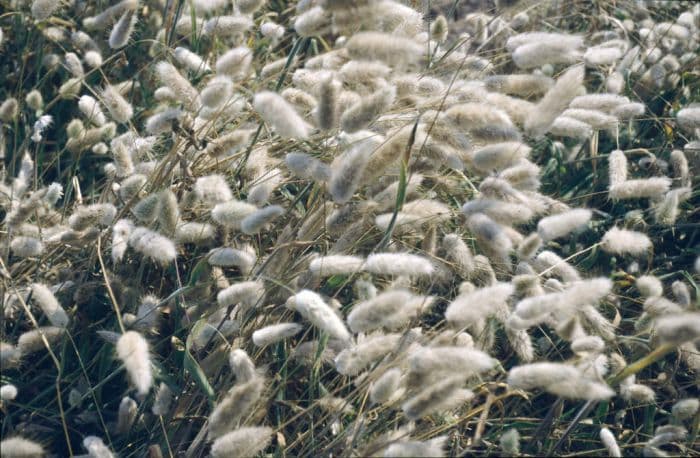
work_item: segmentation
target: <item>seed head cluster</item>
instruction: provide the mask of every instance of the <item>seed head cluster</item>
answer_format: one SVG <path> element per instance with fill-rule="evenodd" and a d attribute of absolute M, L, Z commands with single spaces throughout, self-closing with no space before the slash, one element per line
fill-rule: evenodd
<path fill-rule="evenodd" d="M 0 24 L 0 302 L 1 456 L 408 456 L 590 454 L 662 456 L 692 454 L 698 427 L 700 316 L 698 311 L 697 186 L 700 149 L 700 85 L 697 80 L 700 6 L 690 3 L 622 0 L 590 11 L 580 4 L 550 0 L 528 6 L 497 1 L 492 9 L 450 1 L 350 0 L 225 0 L 84 2 L 4 1 Z M 594 426 L 587 419 L 597 404 Z"/>

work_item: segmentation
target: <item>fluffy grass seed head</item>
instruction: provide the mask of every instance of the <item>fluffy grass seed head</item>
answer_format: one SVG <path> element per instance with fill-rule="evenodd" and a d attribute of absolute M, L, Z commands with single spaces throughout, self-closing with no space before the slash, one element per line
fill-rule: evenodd
<path fill-rule="evenodd" d="M 427 259 L 421 256 L 407 253 L 376 253 L 369 256 L 366 261 L 364 266 L 364 270 L 371 273 L 379 275 L 389 275 L 398 276 L 417 277 L 428 276 L 432 275 L 435 269 L 432 263 Z"/>
<path fill-rule="evenodd" d="M 572 341 L 571 346 L 572 351 L 579 354 L 584 353 L 593 353 L 598 354 L 602 352 L 605 347 L 605 343 L 600 337 L 596 336 L 587 336 L 583 337 L 579 337 Z"/>
<path fill-rule="evenodd" d="M 600 431 L 599 435 L 602 443 L 610 456 L 615 458 L 622 457 L 622 454 L 615 438 L 614 434 L 607 428 L 603 427 Z"/>
<path fill-rule="evenodd" d="M 351 59 L 362 60 L 375 60 L 380 61 L 392 67 L 406 67 L 416 63 L 421 59 L 425 51 L 419 43 L 411 39 L 391 34 L 371 31 L 367 31 L 354 34 L 347 42 L 345 46 Z"/>
<path fill-rule="evenodd" d="M 622 385 L 620 391 L 622 398 L 628 402 L 638 404 L 650 404 L 654 402 L 656 398 L 656 394 L 653 389 L 645 385 L 636 383 L 632 383 L 627 385 Z"/>
<path fill-rule="evenodd" d="M 467 218 L 467 225 L 470 231 L 477 238 L 477 242 L 484 248 L 489 250 L 496 254 L 501 260 L 505 260 L 512 247 L 512 242 L 505 231 L 503 226 L 497 223 L 493 219 L 482 213 L 475 213 Z"/>
<path fill-rule="evenodd" d="M 44 314 L 52 325 L 58 327 L 66 327 L 70 321 L 67 314 L 58 301 L 49 287 L 40 283 L 34 283 L 32 286 L 32 297 L 34 301 L 41 309 Z"/>
<path fill-rule="evenodd" d="M 663 294 L 663 286 L 661 282 L 657 277 L 649 275 L 645 275 L 637 278 L 635 282 L 635 286 L 639 291 L 642 296 L 646 298 L 655 297 L 661 297 Z"/>
<path fill-rule="evenodd" d="M 356 256 L 342 255 L 332 255 L 315 258 L 309 265 L 309 270 L 315 275 L 322 277 L 337 275 L 352 274 L 361 270 L 364 263 L 364 259 Z"/>
<path fill-rule="evenodd" d="M 580 139 L 589 139 L 593 133 L 593 129 L 591 125 L 583 121 L 565 115 L 561 115 L 555 119 L 551 127 L 550 132 L 552 135 Z"/>
<path fill-rule="evenodd" d="M 652 247 L 652 243 L 648 236 L 640 232 L 621 229 L 615 227 L 606 232 L 601 241 L 601 247 L 604 251 L 615 254 L 629 254 L 635 256 L 640 256 L 648 253 Z"/>
<path fill-rule="evenodd" d="M 21 355 L 19 348 L 15 346 L 6 342 L 0 341 L 0 363 L 6 368 L 11 368 L 16 366 L 20 359 Z"/>
<path fill-rule="evenodd" d="M 340 374 L 348 376 L 356 376 L 374 362 L 380 359 L 397 347 L 400 338 L 400 334 L 380 334 L 369 335 L 357 344 L 344 349 L 338 354 L 334 360 L 336 369 Z"/>
<path fill-rule="evenodd" d="M 369 140 L 360 140 L 341 155 L 334 160 L 331 166 L 331 177 L 329 183 L 329 191 L 334 201 L 340 204 L 345 203 L 350 200 L 355 192 L 362 182 L 365 175 L 365 171 L 370 161 L 372 142 Z"/>
<path fill-rule="evenodd" d="M 461 294 L 450 303 L 445 312 L 445 317 L 448 322 L 455 327 L 460 328 L 475 324 L 479 321 L 507 309 L 506 301 L 514 293 L 515 287 L 510 283 L 496 283 L 496 284 L 470 292 L 465 294 Z"/>
<path fill-rule="evenodd" d="M 7 98 L 0 105 L 0 119 L 4 122 L 8 123 L 14 120 L 17 116 L 19 112 L 19 105 L 16 98 Z"/>
<path fill-rule="evenodd" d="M 332 338 L 344 341 L 350 340 L 350 334 L 341 319 L 336 313 L 318 294 L 308 290 L 303 290 L 298 293 L 287 300 L 286 304 L 288 308 L 298 312 L 315 326 L 326 333 Z"/>
<path fill-rule="evenodd" d="M 695 416 L 698 411 L 700 407 L 700 400 L 696 398 L 688 398 L 677 401 L 672 408 L 672 414 L 675 419 L 679 421 L 684 421 L 690 419 Z"/>
<path fill-rule="evenodd" d="M 671 289 L 676 300 L 682 307 L 688 308 L 691 304 L 691 299 L 692 301 L 690 290 L 685 282 L 679 280 L 672 283 Z"/>
<path fill-rule="evenodd" d="M 587 225 L 591 219 L 593 213 L 589 210 L 580 208 L 570 210 L 562 213 L 542 218 L 539 222 L 537 227 L 539 237 L 544 241 L 548 241 L 563 237 Z"/>
<path fill-rule="evenodd" d="M 260 426 L 254 426 L 252 427 L 242 427 L 234 430 L 216 439 L 212 445 L 211 449 L 211 453 L 214 458 L 243 458 L 257 455 L 268 446 L 271 441 L 273 432 L 272 428 Z"/>
<path fill-rule="evenodd" d="M 200 73 L 212 70 L 209 65 L 201 56 L 184 47 L 176 47 L 174 53 L 175 59 L 183 66 L 189 70 L 196 73 Z"/>
<path fill-rule="evenodd" d="M 285 164 L 287 167 L 293 174 L 302 178 L 312 179 L 319 182 L 329 182 L 332 176 L 332 170 L 330 166 L 323 162 L 305 153 L 295 152 L 290 152 L 285 157 Z"/>
<path fill-rule="evenodd" d="M 207 108 L 216 108 L 220 106 L 230 99 L 233 94 L 233 84 L 230 78 L 224 75 L 218 75 L 210 80 L 200 94 L 202 102 Z M 220 154 L 211 154 L 214 156 L 218 156 Z M 221 141 L 221 137 L 217 140 Z"/>
<path fill-rule="evenodd" d="M 360 101 L 349 108 L 343 113 L 340 119 L 340 126 L 346 132 L 351 133 L 356 132 L 367 127 L 381 114 L 387 111 L 393 103 L 396 97 L 396 88 L 393 86 L 386 86 L 362 98 Z"/>
<path fill-rule="evenodd" d="M 331 21 L 331 17 L 327 11 L 321 6 L 314 6 L 297 17 L 294 23 L 294 28 L 299 35 L 303 37 L 309 37 L 322 35 L 330 31 Z"/>
<path fill-rule="evenodd" d="M 14 436 L 16 437 L 6 438 L 0 442 L 0 449 L 2 452 L 3 457 L 12 458 L 40 458 L 46 456 L 46 452 L 41 444 L 19 436 Z"/>
<path fill-rule="evenodd" d="M 0 387 L 0 401 L 11 401 L 16 398 L 18 394 L 18 390 L 16 386 L 11 384 L 5 384 Z"/>
<path fill-rule="evenodd" d="M 196 180 L 194 187 L 194 191 L 196 198 L 206 205 L 212 207 L 218 204 L 232 200 L 233 196 L 232 192 L 224 176 L 216 174 L 201 177 Z"/>
<path fill-rule="evenodd" d="M 126 252 L 128 245 L 129 237 L 134 227 L 133 223 L 129 220 L 125 219 L 119 219 L 114 225 L 112 229 L 112 242 L 111 253 L 113 262 L 116 263 L 120 262 L 123 258 Z"/>
<path fill-rule="evenodd" d="M 558 277 L 565 282 L 574 282 L 580 280 L 581 276 L 576 267 L 569 263 L 552 251 L 546 250 L 538 254 L 532 263 L 532 265 L 539 273 L 544 272 L 547 274 Z"/>
<path fill-rule="evenodd" d="M 101 101 L 108 110 L 112 118 L 118 123 L 126 123 L 130 121 L 134 113 L 132 105 L 120 94 L 116 87 L 111 85 L 106 87 L 101 91 L 100 96 Z"/>
<path fill-rule="evenodd" d="M 170 63 L 165 61 L 161 61 L 156 66 L 156 74 L 159 80 L 163 84 L 172 90 L 178 100 L 182 102 L 187 107 L 192 110 L 197 110 L 201 103 L 198 92 L 185 77 L 181 75 L 179 71 Z"/>
<path fill-rule="evenodd" d="M 61 6 L 61 0 L 33 0 L 31 6 L 31 13 L 35 20 L 39 21 L 43 21 L 47 19 L 55 13 Z"/>
<path fill-rule="evenodd" d="M 615 150 L 610 153 L 608 160 L 608 171 L 610 187 L 618 186 L 626 181 L 628 172 L 627 159 L 624 153 L 620 150 Z"/>
<path fill-rule="evenodd" d="M 692 132 L 696 129 L 700 128 L 700 106 L 690 106 L 682 109 L 678 111 L 676 115 L 676 119 L 678 123 L 681 127 L 689 132 Z"/>
<path fill-rule="evenodd" d="M 700 338 L 700 313 L 691 312 L 671 314 L 661 317 L 656 320 L 655 330 L 661 341 L 671 343 L 680 344 Z"/>
<path fill-rule="evenodd" d="M 497 366 L 498 361 L 482 351 L 476 349 L 459 346 L 440 346 L 436 347 L 420 347 L 411 352 L 408 358 L 408 371 L 409 381 L 412 386 L 422 386 L 426 381 L 435 380 L 447 374 L 460 376 L 464 380 L 469 377 L 489 371 Z"/>
<path fill-rule="evenodd" d="M 410 421 L 414 421 L 429 415 L 446 410 L 453 409 L 471 399 L 475 395 L 469 390 L 463 389 L 464 377 L 459 376 L 453 376 L 445 377 L 431 385 L 427 386 L 416 395 L 402 404 L 402 410 L 404 414 Z"/>
<path fill-rule="evenodd" d="M 530 97 L 545 94 L 554 84 L 554 80 L 550 77 L 544 75 L 528 74 L 507 74 L 488 76 L 483 80 L 488 90 L 523 97 Z"/>
<path fill-rule="evenodd" d="M 225 227 L 233 229 L 240 229 L 241 221 L 254 213 L 258 210 L 256 206 L 246 202 L 235 200 L 231 200 L 215 205 L 211 212 L 212 218 L 215 222 Z"/>
<path fill-rule="evenodd" d="M 445 252 L 446 259 L 451 263 L 451 267 L 453 267 L 458 275 L 464 279 L 468 279 L 470 276 L 474 268 L 473 254 L 467 245 L 459 234 L 454 233 L 445 235 L 442 242 L 442 246 Z"/>
<path fill-rule="evenodd" d="M 512 428 L 503 433 L 499 441 L 500 448 L 503 453 L 508 456 L 520 456 L 520 436 L 516 428 Z"/>
<path fill-rule="evenodd" d="M 205 21 L 202 27 L 197 27 L 198 30 L 202 30 L 202 34 L 208 36 L 218 36 L 222 38 L 235 36 L 243 33 L 250 29 L 253 25 L 252 18 L 242 15 L 229 15 L 227 16 L 215 16 Z"/>
<path fill-rule="evenodd" d="M 503 142 L 501 143 L 494 143 L 479 149 L 474 152 L 472 159 L 473 164 L 482 172 L 486 172 L 494 170 L 501 170 L 512 166 L 519 162 L 523 159 L 528 157 L 531 150 L 529 146 L 519 142 Z"/>
<path fill-rule="evenodd" d="M 286 138 L 307 139 L 310 129 L 308 125 L 297 113 L 292 106 L 279 95 L 275 93 L 267 91 L 263 91 L 256 94 L 253 101 L 253 107 L 261 116 L 281 137 Z"/>
<path fill-rule="evenodd" d="M 146 256 L 163 265 L 175 260 L 177 256 L 177 250 L 175 245 L 170 239 L 159 234 L 144 227 L 137 227 L 129 234 L 128 244 L 136 251 Z"/>
<path fill-rule="evenodd" d="M 44 109 L 44 102 L 43 97 L 40 91 L 36 89 L 31 90 L 25 97 L 25 101 L 29 107 L 38 112 Z M 3 111 L 0 107 L 0 113 Z M 0 119 L 2 119 L 2 116 L 0 116 Z"/>
<path fill-rule="evenodd" d="M 614 395 L 614 391 L 605 384 L 584 378 L 583 374 L 575 367 L 560 363 L 540 362 L 512 368 L 509 372 L 507 382 L 511 388 L 530 390 L 536 388 L 541 388 L 549 392 L 566 398 L 595 400 L 606 399 Z"/>
<path fill-rule="evenodd" d="M 440 458 L 445 456 L 445 448 L 448 436 L 444 435 L 425 441 L 420 441 L 404 440 L 392 443 L 384 451 L 384 457 L 415 457 L 419 456 Z M 465 401 L 467 396 L 463 396 Z"/>
<path fill-rule="evenodd" d="M 65 328 L 52 326 L 43 326 L 21 334 L 17 343 L 17 349 L 22 357 L 45 350 L 46 348 L 42 335 L 46 340 L 52 347 L 58 343 L 65 333 Z"/>
<path fill-rule="evenodd" d="M 240 80 L 244 78 L 249 74 L 254 52 L 249 48 L 245 46 L 239 46 L 229 50 L 217 58 L 215 69 L 218 75 L 227 76 L 235 80 Z"/>
<path fill-rule="evenodd" d="M 92 458 L 114 458 L 115 455 L 112 452 L 102 439 L 96 436 L 86 436 L 83 440 L 82 444 L 84 448 L 88 451 L 88 456 Z"/>
<path fill-rule="evenodd" d="M 248 354 L 243 349 L 232 349 L 229 355 L 228 361 L 238 383 L 245 383 L 253 379 L 256 375 L 255 365 Z"/>
<path fill-rule="evenodd" d="M 10 249 L 14 255 L 20 258 L 25 258 L 39 256 L 44 250 L 44 244 L 37 238 L 25 236 L 17 236 L 12 239 L 10 243 Z"/>
<path fill-rule="evenodd" d="M 209 417 L 208 432 L 210 438 L 217 438 L 222 436 L 236 427 L 241 420 L 248 414 L 260 398 L 265 385 L 264 380 L 259 377 L 255 377 L 250 380 L 243 383 L 236 384 L 215 407 Z"/>
<path fill-rule="evenodd" d="M 216 233 L 215 227 L 211 224 L 192 221 L 178 224 L 173 230 L 161 223 L 162 230 L 166 231 L 170 234 L 174 234 L 175 241 L 179 244 L 189 243 L 196 244 L 205 244 L 214 240 Z"/>
<path fill-rule="evenodd" d="M 152 414 L 159 416 L 165 416 L 169 412 L 173 399 L 173 393 L 166 383 L 161 382 L 157 391 L 155 397 L 152 408 Z"/>
<path fill-rule="evenodd" d="M 645 179 L 640 179 L 628 180 L 618 184 L 612 185 L 609 190 L 609 195 L 612 200 L 620 200 L 646 198 L 657 198 L 668 192 L 671 184 L 671 179 L 667 177 L 653 177 Z"/>
<path fill-rule="evenodd" d="M 548 132 L 554 121 L 567 107 L 572 100 L 578 95 L 578 91 L 583 82 L 585 71 L 584 66 L 578 65 L 569 69 L 559 77 L 554 85 L 543 97 L 537 104 L 534 111 L 526 121 L 524 127 L 531 135 L 537 137 L 543 135 Z"/>
<path fill-rule="evenodd" d="M 241 222 L 240 228 L 243 233 L 251 235 L 259 232 L 268 224 L 278 217 L 285 213 L 285 209 L 278 205 L 271 205 L 258 210 L 257 210 L 244 218 Z"/>
<path fill-rule="evenodd" d="M 565 42 L 532 42 L 520 46 L 512 52 L 512 56 L 513 62 L 521 69 L 530 69 L 546 65 L 565 64 L 574 64 L 580 57 L 581 53 L 577 50 L 573 49 Z"/>
<path fill-rule="evenodd" d="M 148 344 L 145 338 L 137 332 L 133 331 L 128 331 L 119 338 L 116 347 L 117 356 L 124 364 L 132 384 L 134 385 L 139 395 L 144 396 L 148 393 L 153 383 L 153 377 Z"/>
<path fill-rule="evenodd" d="M 398 368 L 390 368 L 375 381 L 370 385 L 370 399 L 373 404 L 384 404 L 395 398 L 399 390 L 402 374 L 401 370 Z"/>
<path fill-rule="evenodd" d="M 127 45 L 130 38 L 134 30 L 138 17 L 135 11 L 131 10 L 124 13 L 115 24 L 110 33 L 108 43 L 111 49 L 120 49 Z"/>
<path fill-rule="evenodd" d="M 224 307 L 235 304 L 240 303 L 248 307 L 253 307 L 258 304 L 263 296 L 265 291 L 263 283 L 259 281 L 246 281 L 242 282 L 236 283 L 220 291 L 217 295 L 217 302 L 220 307 Z"/>
<path fill-rule="evenodd" d="M 263 347 L 279 341 L 284 340 L 297 334 L 304 328 L 296 323 L 279 323 L 277 324 L 268 326 L 259 329 L 253 332 L 252 337 L 253 342 L 256 346 Z"/>
<path fill-rule="evenodd" d="M 363 301 L 355 305 L 347 317 L 347 321 L 348 325 L 353 332 L 367 332 L 384 327 L 390 328 L 395 324 L 399 322 L 406 322 L 420 310 L 415 306 L 420 306 L 420 297 L 415 296 L 408 291 L 401 289 L 385 291 L 374 297 Z"/>
<path fill-rule="evenodd" d="M 335 128 L 337 124 L 337 101 L 341 88 L 338 82 L 329 76 L 324 79 L 319 86 L 319 92 L 318 103 L 315 114 L 316 125 L 323 130 L 329 130 Z"/>
<path fill-rule="evenodd" d="M 116 429 L 116 433 L 120 435 L 128 433 L 132 427 L 134 422 L 135 422 L 138 411 L 138 405 L 131 397 L 126 396 L 121 399 L 118 411 L 118 416 Z"/>

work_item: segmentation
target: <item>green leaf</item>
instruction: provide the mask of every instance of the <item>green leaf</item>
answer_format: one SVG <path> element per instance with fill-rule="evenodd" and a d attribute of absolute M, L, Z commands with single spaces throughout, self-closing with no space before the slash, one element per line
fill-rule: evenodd
<path fill-rule="evenodd" d="M 190 287 L 194 286 L 202 277 L 208 273 L 210 268 L 207 257 L 204 257 L 198 262 L 192 270 L 188 281 L 187 286 Z M 176 293 L 180 293 L 177 290 Z"/>

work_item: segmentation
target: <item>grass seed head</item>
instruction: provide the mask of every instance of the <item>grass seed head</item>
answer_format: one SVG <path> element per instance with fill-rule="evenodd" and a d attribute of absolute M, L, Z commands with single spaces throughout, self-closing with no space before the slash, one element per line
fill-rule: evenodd
<path fill-rule="evenodd" d="M 272 428 L 260 426 L 254 426 L 252 427 L 242 427 L 234 430 L 216 439 L 212 445 L 211 449 L 211 453 L 214 458 L 242 458 L 256 455 L 267 447 L 271 441 L 273 432 Z"/>
<path fill-rule="evenodd" d="M 142 335 L 134 331 L 128 331 L 119 338 L 116 347 L 117 357 L 124 363 L 131 382 L 134 386 L 140 396 L 145 396 L 149 391 L 153 383 L 153 377 L 148 343 Z"/>

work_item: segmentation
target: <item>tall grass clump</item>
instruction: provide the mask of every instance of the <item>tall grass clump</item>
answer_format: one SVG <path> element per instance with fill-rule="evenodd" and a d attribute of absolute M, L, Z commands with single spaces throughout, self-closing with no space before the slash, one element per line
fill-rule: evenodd
<path fill-rule="evenodd" d="M 261 1 L 232 0 L 80 2 L 0 0 L 0 411 L 0 456 L 218 456 L 696 456 L 700 439 L 700 301 L 700 241 L 697 188 L 700 147 L 699 7 L 693 3 L 625 0 L 614 2 L 489 2 L 374 0 Z"/>

